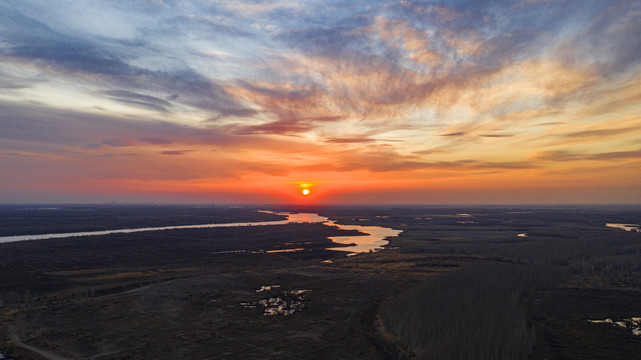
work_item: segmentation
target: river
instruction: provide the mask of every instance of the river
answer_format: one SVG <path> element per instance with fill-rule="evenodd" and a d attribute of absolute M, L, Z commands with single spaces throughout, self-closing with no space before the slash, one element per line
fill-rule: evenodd
<path fill-rule="evenodd" d="M 257 222 L 216 223 L 212 224 L 187 225 L 122 229 L 66 233 L 10 236 L 0 237 L 0 243 L 31 240 L 51 239 L 84 236 L 94 236 L 123 233 L 130 233 L 148 231 L 158 231 L 178 229 L 229 227 L 272 225 L 283 225 L 291 223 L 321 223 L 331 226 L 336 226 L 344 230 L 357 230 L 368 235 L 360 236 L 350 236 L 330 237 L 334 242 L 344 244 L 355 244 L 354 246 L 330 248 L 328 250 L 338 250 L 356 253 L 374 251 L 389 243 L 384 239 L 399 235 L 402 231 L 389 228 L 375 226 L 343 225 L 337 224 L 326 217 L 313 213 L 279 213 L 268 211 L 260 211 L 263 212 L 287 216 L 287 220 Z"/>

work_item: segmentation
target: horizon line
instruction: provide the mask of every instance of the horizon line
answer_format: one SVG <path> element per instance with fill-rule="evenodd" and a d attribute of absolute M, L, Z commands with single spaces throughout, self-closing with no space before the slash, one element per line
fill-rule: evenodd
<path fill-rule="evenodd" d="M 314 204 L 292 203 L 247 203 L 209 202 L 211 203 L 197 202 L 117 202 L 76 202 L 75 203 L 45 202 L 4 203 L 0 202 L 0 206 L 202 206 L 223 207 L 230 206 L 247 207 L 268 206 L 301 207 L 374 207 L 396 207 L 400 206 L 409 207 L 472 207 L 476 206 L 485 207 L 523 206 L 540 207 L 562 207 L 571 206 L 575 207 L 582 206 L 588 207 L 601 206 L 625 206 L 630 207 L 641 206 L 641 203 L 318 203 Z"/>

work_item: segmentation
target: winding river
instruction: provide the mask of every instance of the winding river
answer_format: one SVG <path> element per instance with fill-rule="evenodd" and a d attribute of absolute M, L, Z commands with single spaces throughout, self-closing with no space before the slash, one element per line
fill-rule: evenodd
<path fill-rule="evenodd" d="M 352 246 L 329 248 L 329 250 L 339 250 L 354 253 L 368 252 L 378 250 L 389 242 L 384 239 L 399 235 L 402 231 L 389 228 L 374 226 L 344 225 L 337 224 L 326 217 L 313 213 L 279 213 L 268 211 L 261 211 L 266 213 L 270 213 L 287 216 L 287 220 L 257 222 L 216 223 L 212 224 L 188 225 L 123 229 L 66 233 L 10 236 L 0 237 L 0 243 L 30 240 L 50 239 L 83 236 L 94 236 L 123 233 L 130 233 L 148 231 L 156 231 L 180 229 L 253 226 L 270 225 L 283 225 L 291 223 L 321 223 L 331 226 L 336 226 L 344 230 L 357 230 L 365 234 L 364 236 L 348 236 L 330 237 L 334 242 L 344 244 L 356 244 Z"/>

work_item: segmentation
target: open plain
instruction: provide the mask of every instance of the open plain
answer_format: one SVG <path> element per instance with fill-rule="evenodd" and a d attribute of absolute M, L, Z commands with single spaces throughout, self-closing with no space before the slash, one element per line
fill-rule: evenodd
<path fill-rule="evenodd" d="M 359 234 L 316 223 L 201 229 L 186 229 L 0 243 L 0 290 L 2 353 L 18 359 L 315 359 L 477 358 L 482 359 L 634 359 L 641 351 L 641 339 L 624 320 L 641 317 L 641 233 L 606 227 L 606 223 L 639 224 L 639 208 L 629 207 L 376 207 L 272 208 L 277 211 L 316 212 L 341 224 L 374 225 L 404 230 L 381 251 L 348 256 L 346 251 L 326 250 L 339 246 L 328 237 Z M 56 210 L 4 206 L 0 230 L 1 235 L 97 229 L 220 222 L 277 220 L 280 216 L 255 211 L 262 208 L 130 206 L 60 207 Z M 590 322 L 610 318 L 612 322 Z"/>

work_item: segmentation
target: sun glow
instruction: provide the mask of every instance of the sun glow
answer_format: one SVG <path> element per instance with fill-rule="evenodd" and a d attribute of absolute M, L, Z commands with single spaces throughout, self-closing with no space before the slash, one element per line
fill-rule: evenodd
<path fill-rule="evenodd" d="M 306 197 L 307 196 L 311 195 L 312 191 L 311 189 L 313 185 L 312 183 L 298 183 L 299 189 L 299 194 Z"/>

